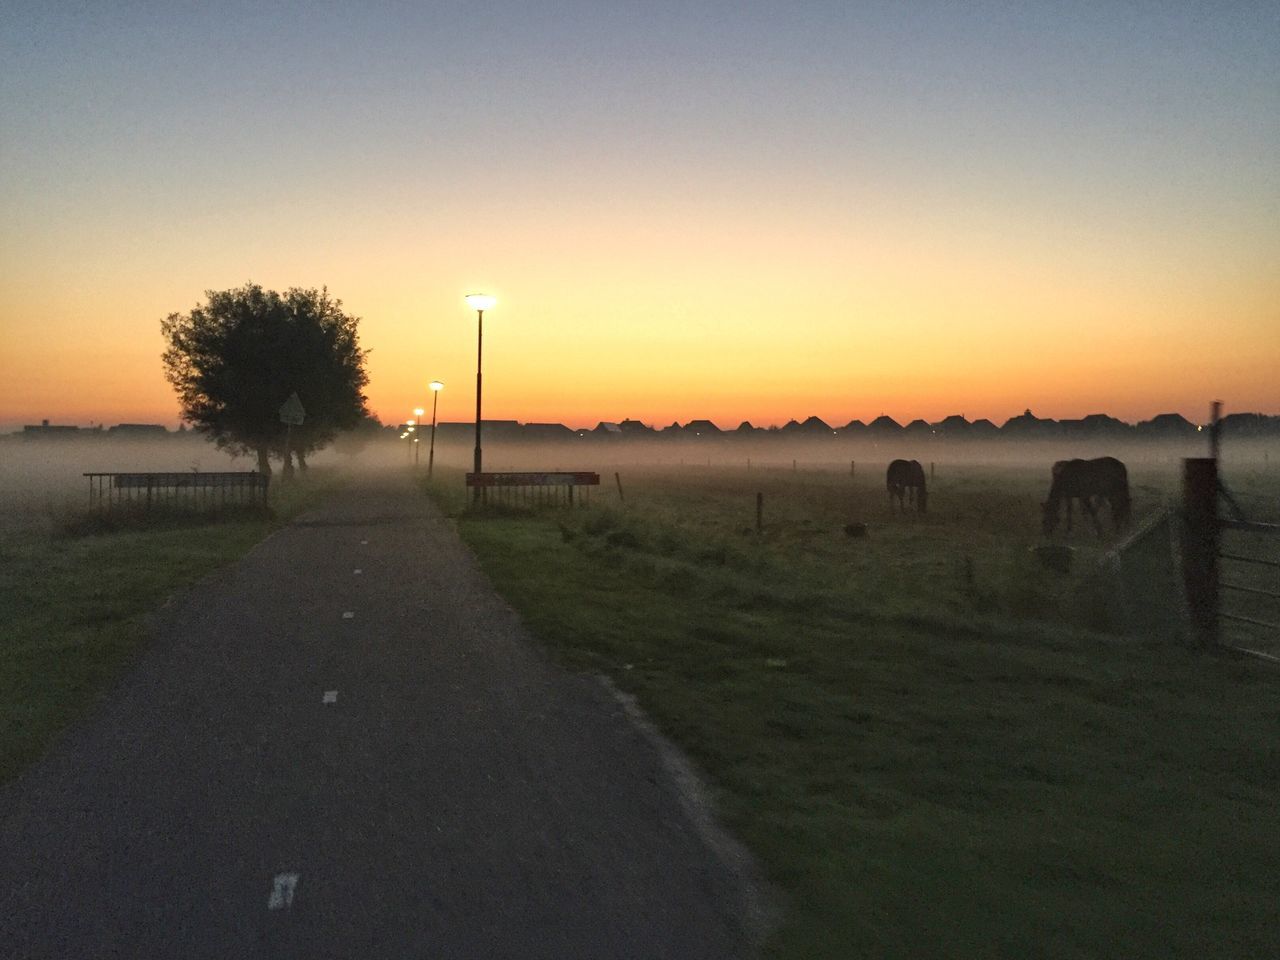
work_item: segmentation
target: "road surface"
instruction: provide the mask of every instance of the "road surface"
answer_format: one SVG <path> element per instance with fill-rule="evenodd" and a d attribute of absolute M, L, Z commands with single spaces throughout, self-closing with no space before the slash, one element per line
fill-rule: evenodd
<path fill-rule="evenodd" d="M 482 575 L 450 524 L 401 477 L 363 480 L 264 541 L 239 562 L 176 598 L 155 618 L 153 644 L 118 686 L 40 762 L 0 792 L 0 956 L 186 958 L 720 958 L 747 956 L 762 907 L 750 867 L 697 810 L 672 770 L 672 756 L 601 682 L 550 666 Z"/>

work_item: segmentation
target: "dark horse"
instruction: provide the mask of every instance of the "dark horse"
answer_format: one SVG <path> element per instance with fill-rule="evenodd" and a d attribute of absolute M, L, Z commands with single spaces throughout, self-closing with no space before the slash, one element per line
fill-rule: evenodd
<path fill-rule="evenodd" d="M 926 513 L 927 495 L 925 475 L 921 464 L 915 460 L 908 461 L 896 458 L 889 464 L 886 477 L 886 484 L 890 498 L 891 510 L 895 499 L 900 509 L 905 511 L 904 494 L 908 501 L 915 504 L 919 512 Z"/>
<path fill-rule="evenodd" d="M 1127 525 L 1130 516 L 1131 502 L 1126 466 L 1113 456 L 1090 460 L 1076 459 L 1056 462 L 1052 469 L 1052 481 L 1047 501 L 1042 504 L 1044 534 L 1049 535 L 1056 529 L 1059 519 L 1061 502 L 1065 499 L 1067 507 L 1067 532 L 1072 530 L 1072 499 L 1078 500 L 1101 537 L 1102 529 L 1096 510 L 1104 499 L 1110 504 L 1112 523 L 1117 531 Z"/>

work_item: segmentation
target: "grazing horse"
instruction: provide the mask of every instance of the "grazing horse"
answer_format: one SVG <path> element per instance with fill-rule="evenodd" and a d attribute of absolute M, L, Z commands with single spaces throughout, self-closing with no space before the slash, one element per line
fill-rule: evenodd
<path fill-rule="evenodd" d="M 1131 504 L 1126 465 L 1111 456 L 1090 460 L 1076 459 L 1056 462 L 1053 466 L 1051 487 L 1046 502 L 1042 503 L 1044 533 L 1048 535 L 1054 532 L 1058 524 L 1061 504 L 1065 499 L 1067 508 L 1067 532 L 1072 530 L 1072 499 L 1078 500 L 1101 537 L 1102 529 L 1096 510 L 1104 499 L 1110 504 L 1112 522 L 1117 532 L 1129 522 Z"/>
<path fill-rule="evenodd" d="M 904 496 L 922 513 L 926 512 L 927 502 L 927 493 L 925 475 L 921 464 L 915 460 L 908 461 L 896 458 L 889 464 L 886 477 L 886 483 L 892 509 L 895 499 L 900 509 L 905 511 Z"/>

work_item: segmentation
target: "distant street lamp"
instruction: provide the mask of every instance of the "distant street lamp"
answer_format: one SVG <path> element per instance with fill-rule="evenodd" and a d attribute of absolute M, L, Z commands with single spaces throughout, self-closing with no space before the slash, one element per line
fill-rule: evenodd
<path fill-rule="evenodd" d="M 419 456 L 418 449 L 419 437 L 415 436 L 414 441 L 414 468 L 417 469 L 419 462 Z M 420 423 L 424 412 L 424 408 L 415 408 L 413 411 L 417 419 L 410 423 Z"/>
<path fill-rule="evenodd" d="M 434 443 L 436 431 L 436 416 L 439 392 L 443 389 L 444 385 L 441 381 L 435 380 L 428 384 L 433 396 L 432 419 L 432 425 L 429 452 L 428 471 L 428 477 L 431 478 L 433 470 L 434 452 Z"/>
<path fill-rule="evenodd" d="M 416 468 L 417 462 L 417 443 L 418 439 L 415 435 L 416 420 L 406 420 L 405 436 L 410 438 L 411 442 L 411 447 L 413 454 L 414 465 Z"/>
<path fill-rule="evenodd" d="M 469 306 L 477 311 L 478 320 L 475 435 L 474 462 L 473 469 L 477 477 L 473 498 L 476 503 L 480 503 L 482 488 L 479 484 L 479 475 L 482 471 L 481 426 L 482 416 L 482 336 L 484 311 L 493 307 L 497 298 L 483 294 L 468 294 L 465 299 Z"/>

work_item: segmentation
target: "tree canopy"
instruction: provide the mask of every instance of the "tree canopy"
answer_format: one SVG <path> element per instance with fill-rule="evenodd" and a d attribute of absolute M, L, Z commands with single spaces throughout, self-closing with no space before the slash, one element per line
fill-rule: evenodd
<path fill-rule="evenodd" d="M 341 301 L 330 297 L 326 289 L 289 288 L 283 295 L 251 283 L 237 289 L 206 292 L 206 301 L 185 314 L 171 313 L 160 325 L 167 344 L 163 359 L 166 377 L 178 394 L 183 419 L 212 437 L 218 446 L 237 454 L 257 453 L 260 471 L 270 472 L 268 456 L 275 452 L 291 464 L 285 447 L 286 427 L 280 422 L 279 409 L 295 391 L 306 411 L 305 423 L 290 430 L 289 448 L 301 455 L 324 446 L 340 431 L 354 428 L 368 415 L 362 390 L 369 380 L 363 364 L 367 353 L 358 346 L 358 318 L 343 313 Z"/>

